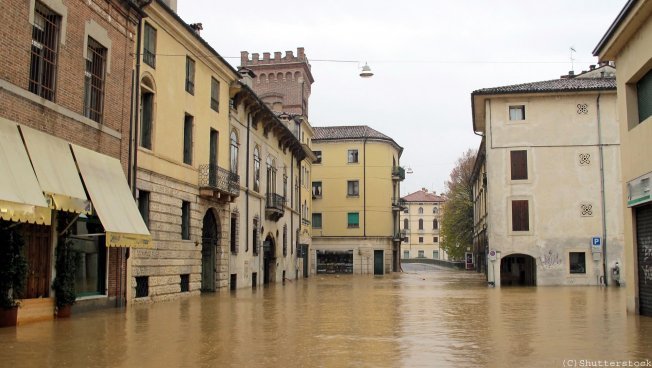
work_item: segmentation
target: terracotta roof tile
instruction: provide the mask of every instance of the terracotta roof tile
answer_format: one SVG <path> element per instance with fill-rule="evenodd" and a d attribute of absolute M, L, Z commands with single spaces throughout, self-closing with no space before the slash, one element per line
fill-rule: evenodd
<path fill-rule="evenodd" d="M 559 79 L 544 81 L 512 85 L 497 87 L 480 89 L 473 92 L 473 95 L 508 94 L 511 93 L 529 93 L 552 92 L 571 92 L 582 91 L 605 90 L 616 90 L 616 82 L 615 78 L 571 78 L 569 79 Z"/>
<path fill-rule="evenodd" d="M 407 195 L 401 198 L 408 202 L 442 202 L 447 201 L 445 197 L 437 195 L 433 193 L 427 192 L 423 190 L 418 191 Z"/>
<path fill-rule="evenodd" d="M 401 152 L 404 149 L 390 137 L 373 129 L 366 125 L 353 125 L 349 126 L 336 126 L 314 127 L 314 134 L 313 141 L 322 141 L 346 139 L 363 139 L 367 138 L 372 139 L 385 140 L 396 146 Z"/>

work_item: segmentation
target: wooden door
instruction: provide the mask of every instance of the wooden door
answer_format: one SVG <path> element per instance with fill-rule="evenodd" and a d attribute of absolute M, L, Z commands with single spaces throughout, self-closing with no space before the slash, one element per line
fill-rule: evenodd
<path fill-rule="evenodd" d="M 31 298 L 48 297 L 50 293 L 51 261 L 51 254 L 50 227 L 39 225 L 24 225 L 23 229 L 23 233 L 28 264 L 28 273 L 24 298 L 28 299 Z"/>

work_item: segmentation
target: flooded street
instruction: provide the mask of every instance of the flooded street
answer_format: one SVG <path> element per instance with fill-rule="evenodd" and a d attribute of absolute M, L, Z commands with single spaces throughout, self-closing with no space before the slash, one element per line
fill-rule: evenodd
<path fill-rule="evenodd" d="M 307 367 L 562 367 L 565 359 L 619 361 L 652 359 L 652 318 L 625 315 L 625 289 L 592 287 L 487 288 L 481 275 L 443 269 L 420 269 L 412 265 L 408 272 L 381 277 L 359 276 L 320 276 L 265 288 L 218 293 L 120 310 L 108 310 L 75 315 L 70 319 L 0 329 L 0 367 Z"/>

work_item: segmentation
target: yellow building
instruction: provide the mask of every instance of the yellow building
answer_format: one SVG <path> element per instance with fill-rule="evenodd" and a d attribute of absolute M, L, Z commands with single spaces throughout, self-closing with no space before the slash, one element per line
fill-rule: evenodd
<path fill-rule="evenodd" d="M 398 164 L 403 149 L 391 138 L 367 126 L 314 127 L 313 149 L 318 159 L 312 166 L 314 173 L 306 175 L 312 180 L 313 208 L 312 216 L 313 244 L 311 252 L 311 273 L 334 273 L 383 274 L 398 270 L 401 237 L 398 223 L 400 208 L 398 204 L 401 182 L 404 178 L 404 171 Z"/>
<path fill-rule="evenodd" d="M 137 141 L 135 176 L 139 208 L 153 236 L 153 249 L 133 251 L 130 258 L 128 299 L 133 302 L 151 301 L 171 298 L 184 294 L 197 294 L 202 290 L 211 291 L 229 284 L 229 238 L 232 228 L 233 214 L 229 205 L 240 195 L 241 173 L 232 157 L 233 151 L 237 154 L 239 141 L 233 146 L 231 142 L 229 87 L 241 77 L 214 49 L 199 36 L 201 25 L 188 25 L 163 1 L 155 0 L 145 9 L 148 16 L 142 23 L 139 56 L 139 83 L 137 91 L 137 122 L 134 137 Z"/>
<path fill-rule="evenodd" d="M 593 52 L 602 61 L 615 61 L 617 66 L 617 112 L 620 123 L 621 157 L 624 213 L 624 263 L 620 267 L 626 272 L 620 281 L 627 284 L 627 308 L 629 312 L 652 316 L 652 197 L 650 193 L 650 181 L 652 181 L 652 163 L 649 159 L 652 154 L 652 0 L 630 0 L 625 6 Z"/>
<path fill-rule="evenodd" d="M 402 198 L 401 204 L 404 208 L 401 215 L 401 225 L 403 241 L 402 248 L 402 259 L 421 259 L 448 260 L 448 254 L 440 247 L 441 243 L 439 228 L 440 229 L 442 214 L 442 207 L 445 201 L 444 197 L 438 195 L 434 192 L 429 192 L 425 187 L 420 190 L 410 194 Z"/>

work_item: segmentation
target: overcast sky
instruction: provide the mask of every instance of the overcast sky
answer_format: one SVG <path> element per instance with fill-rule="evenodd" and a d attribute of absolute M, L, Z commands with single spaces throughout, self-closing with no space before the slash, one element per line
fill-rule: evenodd
<path fill-rule="evenodd" d="M 554 79 L 572 69 L 570 47 L 574 46 L 574 71 L 579 72 L 598 62 L 591 53 L 627 0 L 549 0 L 545 1 L 467 0 L 451 1 L 429 0 L 385 1 L 353 0 L 307 1 L 303 0 L 251 1 L 178 0 L 178 13 L 188 23 L 203 23 L 202 37 L 235 67 L 239 66 L 240 50 L 259 53 L 292 50 L 304 46 L 315 79 L 310 100 L 310 121 L 313 126 L 365 124 L 393 138 L 404 148 L 401 164 L 414 170 L 402 184 L 402 195 L 424 187 L 441 192 L 457 158 L 468 148 L 477 149 L 481 139 L 472 132 L 470 93 L 475 89 Z M 360 79 L 358 69 L 367 61 L 375 74 L 371 79 Z M 326 60 L 359 60 L 362 64 L 319 61 Z"/>

